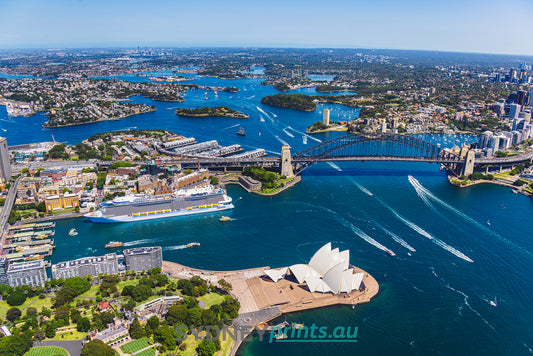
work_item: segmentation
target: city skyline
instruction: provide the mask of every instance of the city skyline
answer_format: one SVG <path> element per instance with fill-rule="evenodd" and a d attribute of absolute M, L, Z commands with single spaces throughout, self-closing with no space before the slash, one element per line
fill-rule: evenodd
<path fill-rule="evenodd" d="M 526 37 L 518 35 L 524 31 L 524 19 L 533 16 L 533 4 L 520 0 L 505 3 L 494 1 L 451 1 L 444 3 L 413 1 L 398 3 L 386 0 L 371 4 L 355 1 L 334 1 L 327 4 L 311 1 L 305 3 L 273 1 L 261 4 L 238 1 L 219 3 L 210 0 L 199 3 L 188 1 L 178 3 L 164 0 L 150 3 L 117 1 L 109 4 L 99 0 L 71 2 L 56 0 L 44 4 L 35 0 L 15 1 L 0 1 L 0 48 L 101 47 L 134 47 L 161 46 L 184 47 L 312 47 L 335 48 L 373 48 L 533 55 L 533 49 Z"/>

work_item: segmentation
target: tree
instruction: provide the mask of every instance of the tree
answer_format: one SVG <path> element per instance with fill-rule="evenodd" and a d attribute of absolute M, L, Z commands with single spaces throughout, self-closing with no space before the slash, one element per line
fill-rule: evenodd
<path fill-rule="evenodd" d="M 85 317 L 82 317 L 77 320 L 77 325 L 76 327 L 78 332 L 86 332 L 90 330 L 90 328 L 91 324 L 89 319 Z"/>
<path fill-rule="evenodd" d="M 25 354 L 31 347 L 33 343 L 32 340 L 31 331 L 28 330 L 20 334 L 17 334 L 7 337 L 0 338 L 0 353 L 7 355 L 12 355 L 21 356 Z"/>
<path fill-rule="evenodd" d="M 140 284 L 136 286 L 135 287 L 133 291 L 133 298 L 136 302 L 140 302 L 145 300 L 149 298 L 152 294 L 152 291 L 150 286 L 144 284 Z"/>
<path fill-rule="evenodd" d="M 85 344 L 81 351 L 81 356 L 114 356 L 115 352 L 112 348 L 100 340 L 96 339 Z"/>
<path fill-rule="evenodd" d="M 20 318 L 21 314 L 22 314 L 19 308 L 14 307 L 14 308 L 9 309 L 6 314 L 6 319 L 11 322 L 13 322 L 19 318 Z"/>
<path fill-rule="evenodd" d="M 26 310 L 26 315 L 31 317 L 32 316 L 38 315 L 37 314 L 37 309 L 34 307 L 28 307 Z"/>
<path fill-rule="evenodd" d="M 56 334 L 56 326 L 51 323 L 47 323 L 45 327 L 45 334 L 47 338 L 53 338 Z"/>
<path fill-rule="evenodd" d="M 215 325 L 217 321 L 218 317 L 217 316 L 213 311 L 214 310 L 207 309 L 203 309 L 201 315 L 202 325 L 206 326 L 209 325 Z"/>
<path fill-rule="evenodd" d="M 202 314 L 202 309 L 198 308 L 199 307 L 195 307 L 188 310 L 188 324 L 191 325 L 196 326 L 200 326 L 202 322 L 201 318 Z"/>
<path fill-rule="evenodd" d="M 73 323 L 77 323 L 79 319 L 81 316 L 81 312 L 79 310 L 75 309 L 71 309 L 70 314 L 70 318 Z"/>
<path fill-rule="evenodd" d="M 221 279 L 218 281 L 218 285 L 219 283 L 221 289 L 226 293 L 227 293 L 231 292 L 232 288 L 232 285 L 228 282 L 223 279 Z"/>
<path fill-rule="evenodd" d="M 34 336 L 33 336 L 35 341 L 41 341 L 45 339 L 46 337 L 44 330 L 39 327 L 38 326 L 35 330 Z"/>
<path fill-rule="evenodd" d="M 161 326 L 155 330 L 154 335 L 154 340 L 161 343 L 163 345 L 167 346 L 169 350 L 174 350 L 176 347 L 176 341 L 177 335 L 174 329 L 171 328 L 165 325 Z"/>
<path fill-rule="evenodd" d="M 196 349 L 197 352 L 199 356 L 212 356 L 220 347 L 219 342 L 218 345 L 215 341 L 205 340 L 201 340 L 198 345 Z"/>
<path fill-rule="evenodd" d="M 144 333 L 141 325 L 137 318 L 135 318 L 132 322 L 130 326 L 129 332 L 132 339 L 138 339 L 144 336 Z"/>
<path fill-rule="evenodd" d="M 150 329 L 155 330 L 159 327 L 160 322 L 158 317 L 154 315 L 147 320 L 147 325 L 148 325 Z"/>
<path fill-rule="evenodd" d="M 182 305 L 174 304 L 168 308 L 166 319 L 170 324 L 175 325 L 179 322 L 181 323 L 185 323 L 188 319 L 188 311 L 186 306 Z"/>
<path fill-rule="evenodd" d="M 7 303 L 11 306 L 17 306 L 21 305 L 25 302 L 27 298 L 25 294 L 20 291 L 16 290 L 9 294 L 7 298 Z"/>
<path fill-rule="evenodd" d="M 56 293 L 56 297 L 55 306 L 57 307 L 65 304 L 68 303 L 74 299 L 77 295 L 76 291 L 71 287 L 69 286 L 62 286 Z"/>
<path fill-rule="evenodd" d="M 64 281 L 64 286 L 67 286 L 72 288 L 76 293 L 76 295 L 80 295 L 90 290 L 91 285 L 90 284 L 87 280 L 80 277 L 72 277 L 74 278 L 69 278 Z"/>
<path fill-rule="evenodd" d="M 58 307 L 55 312 L 54 314 L 54 318 L 57 320 L 63 319 L 68 321 L 68 318 L 70 314 L 70 309 L 69 307 L 64 305 L 65 306 Z"/>

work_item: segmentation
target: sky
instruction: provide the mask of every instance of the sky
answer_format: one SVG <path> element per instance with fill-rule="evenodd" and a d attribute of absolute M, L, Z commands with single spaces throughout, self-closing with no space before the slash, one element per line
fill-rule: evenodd
<path fill-rule="evenodd" d="M 403 0 L 247 0 L 192 0 L 0 0 L 0 48 L 38 48 L 138 46 L 165 46 L 186 47 L 209 46 L 250 47 L 330 47 L 408 49 L 533 55 L 533 31 L 531 25 L 533 17 L 533 0 L 427 0 L 423 1 Z"/>

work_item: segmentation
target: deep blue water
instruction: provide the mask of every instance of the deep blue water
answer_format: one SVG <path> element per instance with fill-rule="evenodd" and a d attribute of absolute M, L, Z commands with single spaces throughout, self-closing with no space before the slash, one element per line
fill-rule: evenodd
<path fill-rule="evenodd" d="M 487 185 L 458 189 L 448 184 L 444 173 L 435 165 L 420 163 L 376 162 L 315 165 L 306 170 L 301 183 L 273 198 L 248 195 L 238 187 L 229 187 L 228 192 L 235 200 L 235 209 L 223 213 L 235 220 L 221 225 L 218 214 L 117 225 L 99 225 L 87 223 L 82 219 L 57 221 L 53 262 L 105 253 L 104 244 L 111 240 L 121 240 L 128 246 L 163 245 L 165 259 L 200 268 L 225 270 L 262 266 L 278 267 L 307 262 L 316 249 L 331 240 L 334 247 L 350 250 L 351 262 L 372 274 L 380 284 L 380 293 L 369 303 L 352 308 L 334 307 L 288 315 L 287 320 L 327 326 L 359 326 L 358 343 L 316 343 L 300 344 L 260 342 L 257 338 L 240 348 L 241 355 L 294 354 L 299 355 L 350 354 L 400 354 L 441 355 L 530 354 L 533 347 L 533 312 L 529 305 L 533 299 L 533 245 L 531 223 L 533 205 L 530 198 L 511 193 L 509 188 Z M 274 89 L 260 85 L 261 79 L 225 80 L 204 77 L 195 79 L 194 83 L 238 87 L 242 90 L 235 94 L 220 92 L 217 100 L 211 92 L 206 102 L 203 91 L 189 91 L 183 104 L 156 102 L 156 112 L 116 121 L 49 130 L 39 127 L 47 119 L 42 115 L 26 118 L 8 118 L 0 107 L 0 128 L 10 144 L 49 140 L 52 132 L 57 140 L 75 144 L 93 133 L 129 128 L 163 128 L 201 140 L 216 139 L 223 144 L 239 143 L 248 148 L 262 147 L 276 154 L 285 141 L 296 151 L 316 144 L 310 137 L 304 145 L 301 132 L 310 124 L 321 119 L 322 104 L 313 114 L 260 105 L 261 96 L 275 93 Z M 199 105 L 227 105 L 250 115 L 250 119 L 179 119 L 172 111 L 179 106 L 189 107 Z M 466 135 L 420 135 L 425 139 L 448 146 L 476 139 Z M 332 117 L 355 117 L 358 110 L 329 105 L 333 110 Z M 417 250 L 408 257 L 406 249 L 392 239 L 383 229 L 395 234 Z M 366 235 L 395 252 L 398 257 L 392 258 L 364 239 Z M 344 133 L 328 133 L 312 136 L 321 141 Z M 184 250 L 183 245 L 195 241 L 202 243 L 198 248 Z M 244 137 L 236 136 L 237 125 L 242 125 L 248 134 Z M 68 237 L 67 233 L 74 226 L 80 233 L 75 237 Z M 133 102 L 155 103 L 142 97 L 132 97 Z M 410 174 L 422 185 L 408 180 Z M 497 307 L 490 306 L 489 301 L 496 299 Z M 147 80 L 141 77 L 130 77 L 136 80 Z"/>

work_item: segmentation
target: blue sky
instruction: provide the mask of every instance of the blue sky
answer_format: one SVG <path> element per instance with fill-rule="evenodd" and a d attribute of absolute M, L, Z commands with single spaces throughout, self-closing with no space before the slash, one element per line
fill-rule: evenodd
<path fill-rule="evenodd" d="M 494 1 L 490 0 L 429 0 L 421 1 L 399 0 L 344 0 L 314 1 L 268 0 L 264 1 L 202 0 L 193 1 L 185 0 L 0 0 L 0 48 L 121 46 L 263 46 L 286 47 L 349 47 L 415 49 L 533 55 L 533 0 Z"/>

